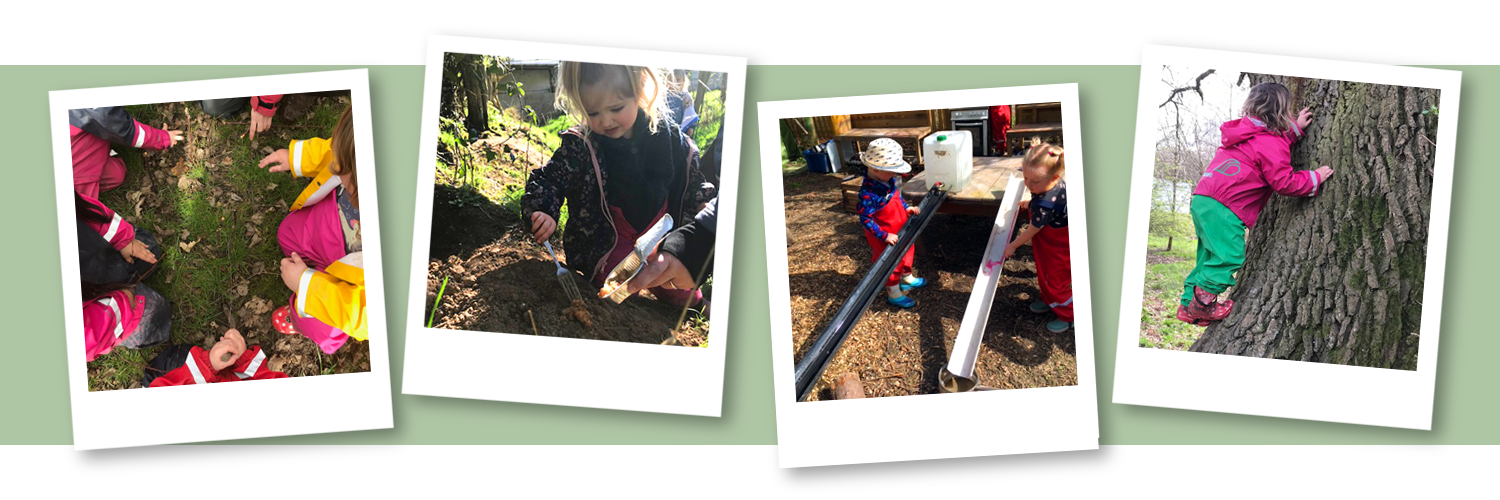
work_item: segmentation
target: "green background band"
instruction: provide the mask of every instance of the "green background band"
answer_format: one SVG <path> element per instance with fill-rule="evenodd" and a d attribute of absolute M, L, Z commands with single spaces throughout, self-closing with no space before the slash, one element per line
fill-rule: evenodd
<path fill-rule="evenodd" d="M 729 331 L 722 419 L 403 395 L 399 393 L 403 362 L 417 161 L 423 87 L 421 66 L 8 66 L 0 80 L 0 93 L 8 97 L 0 129 L 5 178 L 0 206 L 6 225 L 6 286 L 0 289 L 4 357 L 0 365 L 0 444 L 72 444 L 66 365 L 47 91 L 369 67 L 382 228 L 395 429 L 249 440 L 249 444 L 776 444 L 776 431 L 771 384 L 769 313 L 755 103 L 762 101 L 1077 82 L 1079 86 L 1083 142 L 1087 150 L 1088 212 L 1101 444 L 1500 444 L 1500 404 L 1492 389 L 1500 368 L 1492 359 L 1500 344 L 1485 304 L 1500 273 L 1483 257 L 1500 242 L 1488 221 L 1488 189 L 1500 182 L 1500 170 L 1476 162 L 1486 146 L 1485 137 L 1500 135 L 1499 66 L 1444 66 L 1464 72 L 1465 88 L 1458 135 L 1443 130 L 1441 140 L 1458 140 L 1441 347 L 1433 426 L 1431 432 L 1111 404 L 1117 326 L 1134 331 L 1136 324 L 1117 325 L 1139 66 L 750 66 L 748 74 L 732 301 L 727 321 Z M 120 418 L 179 418 L 141 415 Z"/>

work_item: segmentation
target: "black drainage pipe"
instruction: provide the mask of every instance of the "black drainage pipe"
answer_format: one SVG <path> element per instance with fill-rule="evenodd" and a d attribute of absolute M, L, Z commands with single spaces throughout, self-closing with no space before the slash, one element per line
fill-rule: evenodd
<path fill-rule="evenodd" d="M 899 231 L 897 244 L 888 246 L 860 282 L 853 293 L 842 305 L 830 322 L 795 366 L 795 374 L 797 401 L 804 401 L 831 361 L 874 298 L 877 291 L 882 290 L 887 277 L 892 273 L 896 264 L 916 240 L 947 195 L 946 188 L 939 182 L 928 191 L 920 206 L 920 213 L 908 220 L 907 224 Z"/>

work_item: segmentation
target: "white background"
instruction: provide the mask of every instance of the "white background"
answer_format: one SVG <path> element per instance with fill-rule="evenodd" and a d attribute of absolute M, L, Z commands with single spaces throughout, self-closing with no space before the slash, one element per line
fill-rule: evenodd
<path fill-rule="evenodd" d="M 716 25 L 687 43 L 681 20 L 653 22 L 650 30 L 621 20 L 633 16 L 627 3 L 599 1 L 529 2 L 491 0 L 436 2 L 287 2 L 227 3 L 12 2 L 0 38 L 0 64 L 424 64 L 427 35 L 454 35 L 747 56 L 750 64 L 1139 64 L 1141 44 L 1173 45 L 1390 64 L 1495 64 L 1499 61 L 1490 4 L 1455 1 L 1305 2 L 1263 5 L 1234 2 L 1048 2 L 1044 4 L 964 0 L 942 3 L 769 1 L 672 4 Z M 310 447 L 287 449 L 177 447 L 111 451 L 100 457 L 61 447 L 0 447 L 0 467 L 11 488 L 57 494 L 59 480 L 87 478 L 138 487 L 110 489 L 112 493 L 202 490 L 224 470 L 256 463 L 288 471 L 237 483 L 278 493 L 344 493 L 362 486 L 386 492 L 556 493 L 552 488 L 592 487 L 611 492 L 646 489 L 701 496 L 730 489 L 744 496 L 778 492 L 820 497 L 875 493 L 908 497 L 961 490 L 994 496 L 1018 492 L 1052 492 L 1064 497 L 1117 492 L 1179 496 L 1262 495 L 1247 476 L 1256 470 L 1307 471 L 1281 476 L 1272 488 L 1280 496 L 1373 494 L 1409 498 L 1492 490 L 1488 477 L 1500 454 L 1497 448 L 1311 447 L 1105 447 L 1100 451 L 884 464 L 783 471 L 775 468 L 775 450 L 768 446 L 559 448 L 434 448 Z M 357 476 L 323 482 L 296 465 L 367 464 Z M 940 39 L 944 48 L 971 47 L 975 50 L 936 50 L 932 43 L 882 43 L 855 50 L 834 50 L 860 42 L 904 41 L 919 37 Z M 1023 35 L 1046 42 L 1037 49 L 1008 49 L 1007 39 Z M 309 22 L 269 22 L 260 15 L 305 16 Z M 891 37 L 864 26 L 903 28 Z M 218 42 L 196 42 L 215 35 Z"/>

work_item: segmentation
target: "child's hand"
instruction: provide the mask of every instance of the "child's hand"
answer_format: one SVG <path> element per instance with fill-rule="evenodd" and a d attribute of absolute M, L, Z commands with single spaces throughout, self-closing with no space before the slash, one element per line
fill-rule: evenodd
<path fill-rule="evenodd" d="M 1006 246 L 1002 256 L 1002 260 L 1007 260 L 1014 254 L 1018 247 L 1015 243 L 1011 243 Z"/>
<path fill-rule="evenodd" d="M 550 238 L 556 228 L 556 223 L 552 217 L 539 211 L 533 212 L 530 217 L 532 234 L 538 243 L 544 242 Z"/>
<path fill-rule="evenodd" d="M 1304 107 L 1298 114 L 1295 120 L 1298 128 L 1305 131 L 1307 126 L 1310 124 L 1312 118 L 1312 114 L 1309 107 Z"/>
<path fill-rule="evenodd" d="M 253 110 L 250 114 L 250 119 L 249 138 L 253 141 L 257 133 L 265 131 L 269 129 L 272 123 L 272 117 L 263 115 Z"/>
<path fill-rule="evenodd" d="M 290 166 L 289 153 L 287 149 L 279 149 L 263 158 L 259 163 L 259 168 L 265 168 L 270 165 L 268 172 L 285 172 L 290 170 Z"/>
<path fill-rule="evenodd" d="M 888 244 L 894 246 L 898 242 L 898 238 L 897 234 L 893 233 L 888 233 L 885 240 Z"/>
<path fill-rule="evenodd" d="M 308 268 L 297 253 L 293 252 L 290 257 L 282 259 L 280 263 L 281 267 L 281 275 L 286 286 L 291 290 L 295 292 L 299 289 L 300 280 L 302 275 Z"/>
<path fill-rule="evenodd" d="M 1029 203 L 1030 199 L 1028 198 L 1029 199 L 1024 199 L 1019 202 L 1019 208 L 1022 210 L 1028 210 L 1029 208 Z"/>
<path fill-rule="evenodd" d="M 167 132 L 171 138 L 171 142 L 169 147 L 173 147 L 183 140 L 183 132 L 176 130 L 168 130 L 166 124 L 163 124 L 161 129 Z"/>
<path fill-rule="evenodd" d="M 1330 178 L 1331 178 L 1334 172 L 1330 167 L 1326 166 L 1321 166 L 1315 170 L 1316 173 L 1323 182 L 1325 182 Z"/>
<path fill-rule="evenodd" d="M 919 206 L 911 206 L 907 208 L 907 212 L 912 215 L 915 215 L 920 213 L 921 211 Z"/>
<path fill-rule="evenodd" d="M 132 240 L 128 245 L 120 250 L 122 257 L 129 263 L 134 264 L 137 257 L 147 262 L 153 264 L 157 263 L 157 258 L 147 247 L 144 243 L 138 240 Z"/>

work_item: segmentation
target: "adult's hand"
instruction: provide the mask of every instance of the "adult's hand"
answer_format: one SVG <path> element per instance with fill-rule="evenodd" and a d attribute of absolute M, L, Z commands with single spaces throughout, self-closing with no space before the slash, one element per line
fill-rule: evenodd
<path fill-rule="evenodd" d="M 259 168 L 266 168 L 269 164 L 268 172 L 284 172 L 290 170 L 289 150 L 285 149 L 279 149 L 263 158 L 259 163 Z"/>
<path fill-rule="evenodd" d="M 647 261 L 635 277 L 627 285 L 627 289 L 631 295 L 643 289 L 661 287 L 670 289 L 689 290 L 696 286 L 691 274 L 681 262 L 673 255 L 669 253 L 659 252 L 648 257 Z"/>

